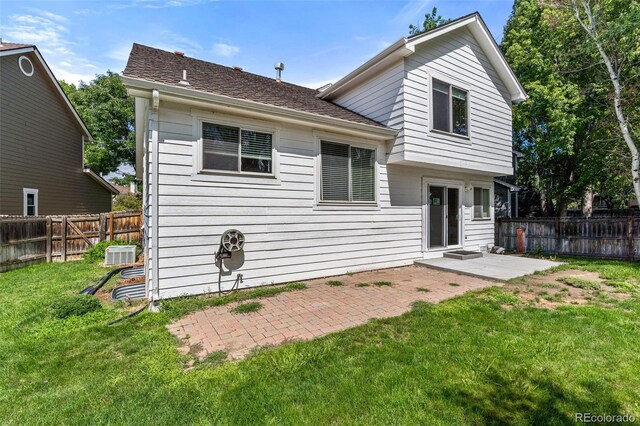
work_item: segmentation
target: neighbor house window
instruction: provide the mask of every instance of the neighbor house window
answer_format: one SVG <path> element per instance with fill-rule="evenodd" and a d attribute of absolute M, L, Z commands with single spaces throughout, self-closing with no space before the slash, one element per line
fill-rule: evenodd
<path fill-rule="evenodd" d="M 273 134 L 239 128 L 208 123 L 202 123 L 202 168 L 206 170 L 213 170 L 273 174 Z"/>
<path fill-rule="evenodd" d="M 434 79 L 432 91 L 433 105 L 433 129 L 464 136 L 468 136 L 468 92 L 444 82 Z"/>
<path fill-rule="evenodd" d="M 474 219 L 483 219 L 490 218 L 490 190 L 486 188 L 480 188 L 476 187 L 474 190 L 474 198 L 473 215 Z"/>
<path fill-rule="evenodd" d="M 23 216 L 38 216 L 38 189 L 23 188 Z"/>
<path fill-rule="evenodd" d="M 321 141 L 321 201 L 330 202 L 375 202 L 375 150 L 338 143 Z"/>

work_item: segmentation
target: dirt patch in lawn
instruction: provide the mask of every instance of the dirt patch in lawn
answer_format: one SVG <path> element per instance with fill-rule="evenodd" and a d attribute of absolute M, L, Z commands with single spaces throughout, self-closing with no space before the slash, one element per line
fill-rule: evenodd
<path fill-rule="evenodd" d="M 611 284 L 600 277 L 598 273 L 579 270 L 563 270 L 544 274 L 536 274 L 510 281 L 503 287 L 504 291 L 518 295 L 523 302 L 531 306 L 552 309 L 565 305 L 585 305 L 590 304 L 611 305 L 618 301 L 625 300 L 631 297 L 631 291 Z"/>

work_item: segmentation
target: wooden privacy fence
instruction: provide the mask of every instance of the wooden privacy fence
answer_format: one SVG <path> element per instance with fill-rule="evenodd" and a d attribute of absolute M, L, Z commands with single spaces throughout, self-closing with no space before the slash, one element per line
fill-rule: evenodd
<path fill-rule="evenodd" d="M 0 217 L 0 272 L 18 268 L 34 263 L 71 260 L 78 258 L 96 243 L 103 241 L 123 240 L 134 243 L 140 243 L 142 236 L 142 222 L 141 211 L 133 212 L 115 212 L 85 215 L 45 216 L 32 217 L 12 216 Z"/>
<path fill-rule="evenodd" d="M 556 254 L 621 259 L 640 260 L 640 217 L 599 217 L 595 218 L 517 218 L 511 219 L 507 218 L 499 219 L 496 225 L 496 244 L 509 250 L 529 252 L 537 251 Z"/>

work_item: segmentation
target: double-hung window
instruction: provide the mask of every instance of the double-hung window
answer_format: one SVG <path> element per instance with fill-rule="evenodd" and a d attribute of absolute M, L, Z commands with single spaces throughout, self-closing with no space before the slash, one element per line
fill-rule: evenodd
<path fill-rule="evenodd" d="M 38 189 L 23 188 L 23 216 L 38 216 Z"/>
<path fill-rule="evenodd" d="M 375 149 L 371 149 L 339 143 L 321 141 L 321 201 L 328 202 L 374 203 L 376 199 L 375 164 L 376 160 Z"/>
<path fill-rule="evenodd" d="M 203 122 L 202 127 L 202 170 L 227 171 L 245 173 L 252 173 L 273 174 L 273 134 L 240 128 Z"/>
<path fill-rule="evenodd" d="M 490 218 L 490 189 L 484 188 L 474 187 L 474 194 L 473 217 L 475 219 L 486 219 Z"/>
<path fill-rule="evenodd" d="M 464 136 L 468 136 L 468 92 L 452 85 L 435 79 L 433 79 L 432 89 L 433 123 L 433 129 Z"/>

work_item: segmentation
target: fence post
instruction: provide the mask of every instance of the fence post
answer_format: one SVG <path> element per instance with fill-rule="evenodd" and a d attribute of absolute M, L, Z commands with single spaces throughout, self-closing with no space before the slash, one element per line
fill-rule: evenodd
<path fill-rule="evenodd" d="M 52 225 L 52 221 L 51 216 L 47 216 L 46 219 L 46 262 L 49 263 L 52 261 L 52 232 L 53 234 Z"/>
<path fill-rule="evenodd" d="M 630 260 L 634 260 L 635 258 L 635 251 L 634 238 L 633 219 L 630 215 L 627 219 L 627 239 L 629 256 Z"/>
<path fill-rule="evenodd" d="M 114 221 L 113 212 L 110 212 L 109 215 L 109 241 L 113 242 L 114 238 Z"/>
<path fill-rule="evenodd" d="M 63 217 L 62 215 L 61 228 L 61 259 L 63 262 L 66 261 L 67 253 L 67 217 L 65 214 Z"/>
<path fill-rule="evenodd" d="M 99 242 L 105 241 L 106 239 L 106 216 L 104 213 L 100 213 L 99 216 L 99 223 L 98 227 L 99 235 Z"/>

